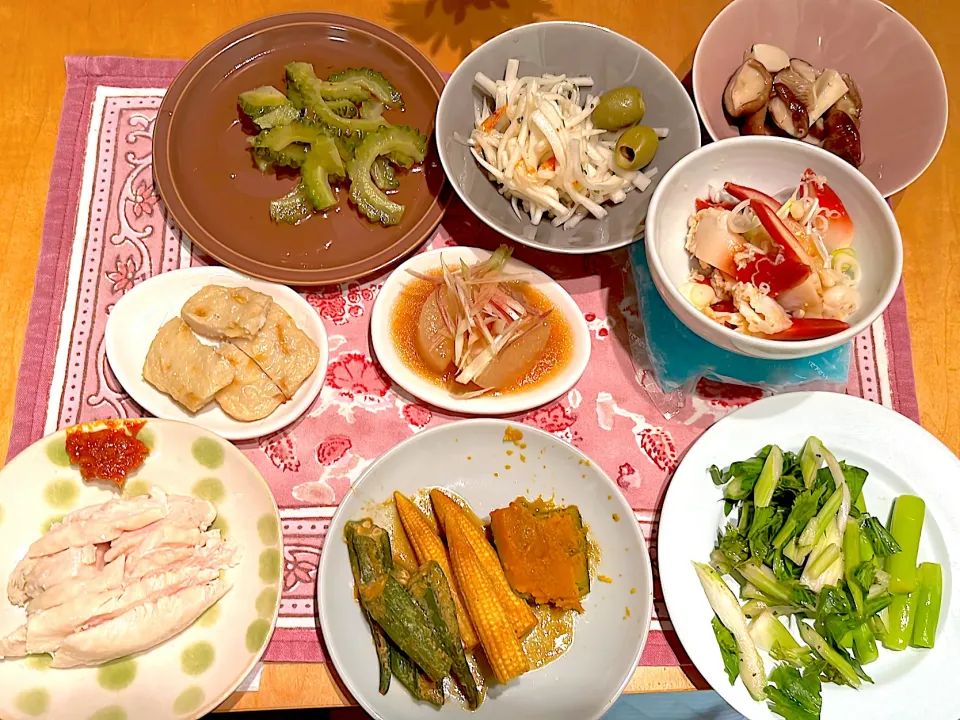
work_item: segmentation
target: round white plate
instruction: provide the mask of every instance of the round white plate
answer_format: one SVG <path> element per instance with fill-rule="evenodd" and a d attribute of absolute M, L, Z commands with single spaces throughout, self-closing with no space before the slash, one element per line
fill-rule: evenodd
<path fill-rule="evenodd" d="M 120 383 L 133 400 L 156 417 L 193 423 L 213 431 L 225 438 L 235 440 L 258 438 L 280 430 L 293 422 L 305 412 L 320 392 L 325 378 L 328 356 L 327 336 L 321 319 L 311 306 L 295 291 L 285 286 L 256 279 L 222 267 L 212 266 L 180 269 L 154 276 L 126 293 L 111 311 L 105 332 L 106 354 L 112 370 Z M 234 287 L 246 287 L 269 296 L 286 311 L 319 348 L 319 358 L 316 370 L 303 384 L 292 399 L 284 403 L 264 419 L 252 422 L 238 421 L 227 415 L 214 400 L 195 414 L 190 412 L 142 378 L 142 368 L 151 343 L 162 325 L 179 314 L 185 301 L 204 286 L 213 284 Z M 212 343 L 199 336 L 201 342 Z"/>
<path fill-rule="evenodd" d="M 410 720 L 435 716 L 435 709 L 417 701 L 395 680 L 384 697 L 377 690 L 377 661 L 368 626 L 355 597 L 346 548 L 342 539 L 345 522 L 368 516 L 373 506 L 391 498 L 395 489 L 409 496 L 424 488 L 443 487 L 461 495 L 481 517 L 521 496 L 553 498 L 558 504 L 576 504 L 602 556 L 596 572 L 613 580 L 610 584 L 593 579 L 589 595 L 583 600 L 584 613 L 575 619 L 573 645 L 559 659 L 504 686 L 492 685 L 480 709 L 472 713 L 450 699 L 439 713 L 445 716 L 488 718 L 551 718 L 555 720 L 588 720 L 599 718 L 620 694 L 635 670 L 647 636 L 652 612 L 652 576 L 646 545 L 633 513 L 614 482 L 576 448 L 538 429 L 494 419 L 463 420 L 424 431 L 398 444 L 370 466 L 345 497 L 331 523 L 318 574 L 318 605 L 322 630 L 330 658 L 353 697 L 377 720 Z M 522 430 L 525 449 L 503 440 L 507 427 Z"/>
<path fill-rule="evenodd" d="M 192 494 L 215 503 L 219 515 L 213 526 L 238 541 L 243 554 L 239 565 L 226 571 L 234 587 L 189 629 L 150 651 L 100 668 L 50 669 L 42 656 L 0 662 L 0 717 L 10 720 L 45 718 L 52 720 L 157 720 L 169 718 L 198 718 L 210 712 L 238 686 L 259 660 L 275 625 L 279 608 L 282 547 L 278 510 L 268 486 L 253 465 L 234 446 L 206 430 L 190 424 L 150 419 L 138 435 L 152 449 L 143 466 L 129 478 L 123 492 L 128 496 L 142 494 L 154 485 L 171 494 Z M 109 500 L 118 491 L 82 482 L 77 468 L 69 464 L 65 449 L 65 430 L 43 438 L 15 457 L 0 473 L 0 588 L 5 588 L 8 577 L 31 543 L 39 538 L 49 523 L 72 511 Z M 0 637 L 7 634 L 24 622 L 24 610 L 9 604 L 5 591 L 0 592 Z"/>
<path fill-rule="evenodd" d="M 502 415 L 518 413 L 549 403 L 569 391 L 581 377 L 589 360 L 591 348 L 589 329 L 581 311 L 571 296 L 557 283 L 544 273 L 529 265 L 511 257 L 505 264 L 504 271 L 513 274 L 521 274 L 553 304 L 555 312 L 560 312 L 570 328 L 573 346 L 567 366 L 547 380 L 532 387 L 499 397 L 482 396 L 466 399 L 455 398 L 445 389 L 422 377 L 405 364 L 393 341 L 390 328 L 393 310 L 403 288 L 418 279 L 408 273 L 407 269 L 425 273 L 439 268 L 441 253 L 446 263 L 455 264 L 462 260 L 470 264 L 487 259 L 492 253 L 486 250 L 466 247 L 448 247 L 416 255 L 399 266 L 388 278 L 379 293 L 373 308 L 371 323 L 372 344 L 378 360 L 389 376 L 408 393 L 436 407 L 466 415 Z"/>
<path fill-rule="evenodd" d="M 943 444 L 912 421 L 879 405 L 851 396 L 820 392 L 784 394 L 757 401 L 717 422 L 691 447 L 672 478 L 662 510 L 658 544 L 660 578 L 670 619 L 685 649 L 701 674 L 729 704 L 752 720 L 778 718 L 762 703 L 753 702 L 739 679 L 733 687 L 728 683 L 710 622 L 713 614 L 690 562 L 707 562 L 719 529 L 724 523 L 720 489 L 712 484 L 707 468 L 714 463 L 721 468 L 754 455 L 763 445 L 774 443 L 798 453 L 808 435 L 815 435 L 838 457 L 870 472 L 863 489 L 868 511 L 886 523 L 893 500 L 900 494 L 916 494 L 925 500 L 927 509 L 918 558 L 942 564 L 944 593 L 936 646 L 933 650 L 909 649 L 899 653 L 880 648 L 880 659 L 864 668 L 875 684 L 864 683 L 860 690 L 824 684 L 822 720 L 854 718 L 923 718 L 927 720 L 956 720 L 960 715 L 960 693 L 954 688 L 956 669 L 960 663 L 960 600 L 953 579 L 960 569 L 960 462 Z M 775 665 L 764 656 L 767 674 Z"/>

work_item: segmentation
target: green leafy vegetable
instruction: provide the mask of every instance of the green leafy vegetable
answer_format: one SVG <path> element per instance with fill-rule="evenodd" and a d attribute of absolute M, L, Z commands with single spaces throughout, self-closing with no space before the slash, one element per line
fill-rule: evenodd
<path fill-rule="evenodd" d="M 874 552 L 877 556 L 886 557 L 901 552 L 901 547 L 893 537 L 875 516 L 865 515 L 860 518 L 861 530 L 869 542 Z"/>
<path fill-rule="evenodd" d="M 748 543 L 752 554 L 757 557 L 764 557 L 772 544 L 773 539 L 783 522 L 783 508 L 767 507 L 756 507 L 748 534 Z"/>
<path fill-rule="evenodd" d="M 822 706 L 822 692 L 818 669 L 815 665 L 805 669 L 803 673 L 788 665 L 779 665 L 770 675 L 770 684 L 767 688 L 768 707 L 773 712 L 789 720 L 819 720 Z"/>
<path fill-rule="evenodd" d="M 719 646 L 725 671 L 726 671 L 730 684 L 734 684 L 739 674 L 738 657 L 738 649 L 733 635 L 723 624 L 715 614 L 711 622 L 713 630 Z"/>

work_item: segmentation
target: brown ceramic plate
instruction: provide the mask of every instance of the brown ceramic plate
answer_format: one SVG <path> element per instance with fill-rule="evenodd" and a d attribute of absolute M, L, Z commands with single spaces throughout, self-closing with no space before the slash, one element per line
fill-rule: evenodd
<path fill-rule="evenodd" d="M 288 13 L 261 19 L 233 30 L 204 47 L 182 70 L 168 90 L 157 119 L 154 143 L 154 172 L 158 191 L 175 221 L 198 246 L 226 265 L 257 277 L 296 286 L 335 283 L 369 274 L 407 254 L 427 239 L 439 223 L 445 208 L 444 175 L 435 152 L 434 120 L 443 81 L 437 69 L 413 45 L 377 25 L 337 13 Z M 370 67 L 384 73 L 402 92 L 406 109 L 386 111 L 385 118 L 392 123 L 413 126 L 431 138 L 429 155 L 421 167 L 400 175 L 400 189 L 392 198 L 407 207 L 401 224 L 387 228 L 361 217 L 341 188 L 336 209 L 314 216 L 296 226 L 280 226 L 269 218 L 269 202 L 289 192 L 297 182 L 295 174 L 263 174 L 254 166 L 247 141 L 249 133 L 236 103 L 239 93 L 268 83 L 284 90 L 284 65 L 296 61 L 311 62 L 320 78 L 349 67 Z"/>

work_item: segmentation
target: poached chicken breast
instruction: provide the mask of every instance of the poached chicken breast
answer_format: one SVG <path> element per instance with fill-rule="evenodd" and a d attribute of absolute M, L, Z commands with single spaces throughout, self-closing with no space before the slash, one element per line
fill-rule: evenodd
<path fill-rule="evenodd" d="M 233 587 L 222 571 L 240 563 L 241 550 L 232 538 L 222 538 L 219 530 L 208 530 L 218 513 L 211 503 L 190 497 L 166 494 L 156 488 L 147 496 L 113 500 L 72 512 L 32 544 L 9 578 L 6 592 L 11 603 L 26 608 L 26 622 L 4 638 L 0 638 L 0 657 L 15 657 L 46 652 L 53 656 L 52 666 L 62 668 L 97 664 L 149 649 L 181 632 Z"/>

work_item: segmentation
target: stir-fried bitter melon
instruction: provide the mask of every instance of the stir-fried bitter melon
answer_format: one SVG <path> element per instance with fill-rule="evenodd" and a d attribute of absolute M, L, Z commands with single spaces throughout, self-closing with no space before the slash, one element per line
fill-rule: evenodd
<path fill-rule="evenodd" d="M 361 102 L 369 97 L 369 93 L 357 84 L 351 86 L 363 93 L 364 97 L 324 97 L 334 94 L 329 88 L 339 88 L 338 92 L 347 92 L 342 89 L 351 83 L 325 83 L 317 78 L 311 65 L 304 63 L 292 63 L 286 67 L 288 93 L 292 89 L 297 95 L 304 107 L 315 115 L 318 120 L 326 124 L 340 133 L 349 135 L 359 132 L 370 132 L 389 124 L 382 117 L 374 118 L 346 118 L 339 115 L 328 105 L 328 100 L 336 100 L 347 99 Z"/>
<path fill-rule="evenodd" d="M 403 107 L 403 100 L 400 92 L 383 74 L 368 68 L 349 68 L 329 76 L 330 83 L 336 83 L 352 81 L 365 89 L 382 102 L 398 107 Z"/>
<path fill-rule="evenodd" d="M 270 202 L 270 216 L 277 223 L 295 224 L 311 215 L 314 210 L 303 182 L 300 182 L 295 189 L 283 197 Z"/>
<path fill-rule="evenodd" d="M 292 143 L 312 143 L 325 131 L 319 123 L 303 118 L 294 121 L 265 130 L 256 136 L 253 141 L 253 147 L 258 148 L 265 148 L 274 152 L 281 151 Z"/>
<path fill-rule="evenodd" d="M 405 208 L 386 197 L 376 186 L 371 176 L 371 169 L 378 157 L 394 153 L 398 153 L 417 162 L 422 162 L 425 157 L 427 138 L 416 130 L 405 126 L 383 128 L 366 136 L 357 149 L 355 156 L 347 165 L 347 173 L 351 182 L 350 193 L 351 200 L 366 217 L 373 221 L 378 221 L 385 225 L 394 225 L 400 223 Z"/>
<path fill-rule="evenodd" d="M 281 92 L 272 86 L 263 86 L 241 93 L 238 98 L 238 104 L 243 112 L 252 118 L 257 118 L 275 109 L 280 106 L 291 105 L 291 101 Z"/>
<path fill-rule="evenodd" d="M 256 147 L 253 149 L 255 161 L 263 173 L 271 166 L 297 168 L 301 167 L 306 159 L 308 146 L 297 143 L 292 143 L 277 152 L 265 147 Z"/>
<path fill-rule="evenodd" d="M 253 120 L 256 125 L 262 129 L 267 129 L 288 123 L 301 118 L 301 111 L 291 104 L 281 105 L 257 118 Z"/>
<path fill-rule="evenodd" d="M 396 177 L 394 167 L 384 155 L 376 159 L 371 168 L 371 176 L 376 186 L 381 190 L 391 190 L 399 187 L 399 182 Z"/>
<path fill-rule="evenodd" d="M 311 93 L 327 101 L 347 100 L 356 103 L 362 102 L 370 97 L 371 93 L 359 83 L 350 80 L 342 82 L 329 82 L 321 80 L 317 77 L 311 64 L 302 62 L 289 63 L 285 68 L 288 89 L 292 85 L 298 89 L 306 102 L 305 87 L 309 87 Z"/>
<path fill-rule="evenodd" d="M 329 182 L 330 176 L 343 177 L 345 173 L 345 168 L 332 138 L 322 134 L 311 146 L 304 163 L 301 167 L 301 176 L 309 198 L 314 208 L 319 211 L 328 209 L 336 205 L 337 198 Z"/>

